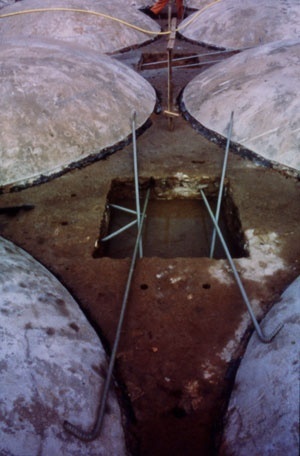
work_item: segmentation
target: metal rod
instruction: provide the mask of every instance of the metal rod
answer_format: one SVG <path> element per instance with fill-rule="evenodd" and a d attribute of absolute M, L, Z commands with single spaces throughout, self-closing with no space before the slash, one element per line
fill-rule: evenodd
<path fill-rule="evenodd" d="M 79 429 L 68 421 L 64 421 L 64 428 L 70 433 L 76 437 L 84 441 L 92 441 L 97 437 L 101 429 L 105 412 L 108 395 L 114 366 L 121 333 L 123 323 L 130 289 L 134 270 L 141 236 L 150 194 L 150 187 L 147 192 L 141 217 L 141 222 L 139 227 L 135 245 L 133 253 L 129 272 L 121 308 L 119 320 L 114 343 L 111 355 L 106 378 L 100 402 L 99 409 L 95 425 L 91 432 L 87 432 Z"/>
<path fill-rule="evenodd" d="M 122 211 L 135 215 L 137 215 L 137 212 L 134 210 L 121 206 L 114 204 L 109 204 L 110 207 L 121 210 Z"/>
<path fill-rule="evenodd" d="M 225 151 L 223 164 L 219 189 L 216 212 L 215 217 L 217 223 L 219 222 L 219 218 L 222 199 L 223 194 L 224 182 L 226 171 L 228 155 L 232 132 L 233 122 L 233 116 L 234 112 L 232 110 L 228 129 L 228 133 L 226 147 Z M 213 258 L 215 246 L 216 236 L 216 228 L 214 227 L 212 235 L 210 251 L 210 258 Z"/>
<path fill-rule="evenodd" d="M 136 219 L 126 225 L 122 227 L 118 230 L 108 235 L 101 239 L 101 242 L 105 242 L 115 237 L 121 233 L 135 225 L 137 223 L 137 219 Z"/>
<path fill-rule="evenodd" d="M 172 0 L 169 0 L 168 3 L 168 28 L 169 32 L 171 28 L 171 24 L 172 10 Z"/>
<path fill-rule="evenodd" d="M 219 60 L 215 60 L 205 61 L 193 64 L 181 65 L 173 65 L 173 68 L 174 70 L 181 69 L 196 67 L 212 64 L 213 64 L 224 61 L 221 59 L 217 59 Z"/>
<path fill-rule="evenodd" d="M 139 190 L 138 166 L 137 161 L 137 155 L 136 134 L 136 113 L 137 112 L 133 111 L 132 116 L 132 129 L 133 151 L 133 159 L 134 171 L 135 193 L 136 205 L 136 209 L 138 228 L 140 227 L 141 221 L 140 203 Z M 143 251 L 142 240 L 141 238 L 139 245 L 139 255 L 141 259 L 143 256 Z"/>
<path fill-rule="evenodd" d="M 173 62 L 172 64 L 174 46 L 176 37 L 176 22 L 177 24 L 176 18 L 172 18 L 170 22 L 170 26 L 169 28 L 170 32 L 170 36 L 167 45 L 168 68 L 167 91 L 167 110 L 171 112 L 173 111 L 173 77 L 172 70 Z M 168 120 L 169 129 L 172 131 L 174 127 L 173 121 L 173 117 L 169 115 Z"/>
<path fill-rule="evenodd" d="M 196 54 L 189 56 L 177 57 L 173 59 L 173 62 L 198 58 L 216 55 L 229 53 L 236 52 L 240 52 L 243 50 L 251 49 L 251 47 L 245 47 L 238 50 L 224 50 L 209 52 L 211 53 Z M 156 64 L 167 63 L 167 60 L 159 60 L 161 61 L 143 63 L 142 66 L 145 67 L 150 66 Z"/>
<path fill-rule="evenodd" d="M 225 241 L 217 222 L 214 216 L 209 203 L 202 188 L 200 188 L 201 195 L 206 206 L 213 223 L 215 227 L 220 240 L 222 244 L 229 263 L 233 272 L 235 279 L 247 308 L 253 323 L 256 331 L 259 338 L 262 342 L 267 343 L 271 342 L 272 340 L 282 328 L 283 324 L 278 325 L 272 333 L 268 336 L 264 335 L 259 325 L 252 309 L 245 290 L 238 273 Z"/>

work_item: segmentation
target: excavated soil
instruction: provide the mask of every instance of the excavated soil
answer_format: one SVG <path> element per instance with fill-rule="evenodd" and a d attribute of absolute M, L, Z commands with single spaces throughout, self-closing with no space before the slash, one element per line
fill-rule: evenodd
<path fill-rule="evenodd" d="M 241 332 L 239 343 L 235 343 L 246 309 L 226 261 L 206 258 L 161 258 L 157 256 L 137 260 L 117 357 L 115 376 L 119 384 L 119 397 L 124 409 L 124 422 L 130 450 L 134 455 L 149 456 L 216 455 L 224 413 L 237 367 L 253 328 L 249 320 Z M 0 195 L 0 234 L 26 250 L 48 268 L 68 288 L 98 332 L 109 353 L 113 343 L 130 262 L 130 258 L 114 259 L 93 254 L 112 181 L 132 180 L 132 145 L 105 159 L 81 169 L 74 170 L 55 180 L 17 192 Z M 243 265 L 236 261 L 251 302 L 259 303 L 261 317 L 300 272 L 299 259 L 299 183 L 297 178 L 280 171 L 261 166 L 231 151 L 228 160 L 227 178 L 243 231 L 253 230 L 261 240 L 260 246 L 265 248 L 265 258 L 260 259 L 257 272 L 243 276 Z M 175 176 L 180 183 L 195 179 L 201 182 L 213 182 L 220 177 L 225 148 L 205 138 L 180 116 L 173 119 L 173 131 L 169 129 L 169 119 L 162 113 L 152 115 L 152 126 L 137 139 L 140 179 L 167 179 Z M 154 57 L 166 51 L 166 38 L 162 37 L 151 44 L 116 57 L 136 67 L 161 94 L 163 110 L 166 108 L 167 69 L 142 69 L 141 58 L 143 52 Z M 174 70 L 174 99 L 189 81 L 206 67 Z M 175 53 L 183 56 L 208 50 L 181 40 L 176 40 Z M 272 238 L 277 247 L 278 268 L 268 269 L 270 243 L 265 240 L 271 233 L 275 233 Z M 7 206 L 23 206 L 8 212 Z M 229 105 L 228 110 L 228 122 L 231 110 Z M 250 257 L 249 262 L 258 260 Z"/>

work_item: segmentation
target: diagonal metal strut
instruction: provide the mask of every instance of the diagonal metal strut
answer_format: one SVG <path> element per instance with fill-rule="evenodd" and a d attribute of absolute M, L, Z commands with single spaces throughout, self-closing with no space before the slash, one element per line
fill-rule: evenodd
<path fill-rule="evenodd" d="M 96 421 L 93 430 L 90 432 L 79 429 L 78 427 L 67 421 L 64 422 L 64 429 L 79 439 L 85 441 L 91 441 L 96 439 L 100 432 L 103 423 L 108 395 L 109 391 L 119 342 L 126 309 L 134 270 L 143 227 L 151 189 L 149 188 L 147 191 L 142 214 L 132 258 L 125 290 L 122 303 L 115 339 L 109 363 L 108 370 L 101 398 Z"/>
<path fill-rule="evenodd" d="M 233 272 L 235 279 L 247 308 L 253 323 L 256 331 L 259 338 L 262 342 L 267 343 L 271 342 L 272 340 L 282 328 L 283 324 L 278 325 L 269 336 L 265 335 L 261 329 L 253 311 L 247 295 L 238 273 L 230 253 L 218 224 L 214 215 L 211 209 L 210 205 L 202 188 L 200 188 L 201 195 L 208 211 L 215 228 L 223 247 L 229 263 Z"/>

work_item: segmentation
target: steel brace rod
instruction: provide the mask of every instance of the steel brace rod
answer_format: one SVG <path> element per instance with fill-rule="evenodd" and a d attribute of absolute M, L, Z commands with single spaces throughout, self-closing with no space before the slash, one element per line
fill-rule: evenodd
<path fill-rule="evenodd" d="M 227 165 L 228 156 L 230 143 L 231 139 L 233 123 L 233 112 L 232 110 L 229 124 L 228 131 L 226 146 L 224 157 L 222 170 L 220 182 L 219 187 L 219 191 L 216 211 L 215 218 L 218 224 L 219 218 L 222 199 L 223 193 L 224 183 Z M 210 254 L 210 258 L 213 258 L 215 246 L 216 236 L 216 229 L 214 228 L 213 230 L 211 243 Z"/>
<path fill-rule="evenodd" d="M 127 281 L 122 303 L 115 339 L 109 363 L 108 370 L 102 393 L 99 407 L 95 424 L 93 430 L 90 432 L 84 431 L 78 428 L 78 427 L 67 421 L 64 422 L 64 429 L 79 439 L 85 441 L 91 441 L 96 439 L 100 432 L 102 426 L 105 413 L 106 405 L 111 382 L 115 361 L 125 314 L 135 265 L 139 246 L 142 235 L 142 231 L 151 189 L 149 188 L 147 191 L 140 223 L 136 239 Z"/>
<path fill-rule="evenodd" d="M 137 223 L 138 228 L 139 228 L 141 221 L 140 199 L 139 190 L 138 165 L 137 158 L 136 129 L 136 112 L 133 110 L 131 120 L 132 133 L 133 151 L 133 160 L 134 174 L 135 194 L 136 210 L 134 210 L 121 206 L 114 204 L 109 204 L 109 206 L 114 208 L 131 214 L 136 215 L 136 219 L 122 227 L 114 232 L 102 238 L 100 242 L 105 242 L 117 236 L 123 232 L 130 228 Z M 142 237 L 139 243 L 139 255 L 141 259 L 143 255 Z"/>
<path fill-rule="evenodd" d="M 282 328 L 283 324 L 278 325 L 269 336 L 265 335 L 261 329 L 253 311 L 245 290 L 236 268 L 230 253 L 218 224 L 214 215 L 211 209 L 210 205 L 202 188 L 200 188 L 201 195 L 215 228 L 223 247 L 229 263 L 242 296 L 247 308 L 256 331 L 259 338 L 262 342 L 267 343 L 271 342 L 272 340 Z"/>

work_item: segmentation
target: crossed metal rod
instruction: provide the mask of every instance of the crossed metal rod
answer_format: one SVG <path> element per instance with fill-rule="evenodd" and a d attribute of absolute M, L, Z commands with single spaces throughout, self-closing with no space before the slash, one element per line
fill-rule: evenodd
<path fill-rule="evenodd" d="M 109 206 L 118 210 L 129 213 L 136 216 L 137 218 L 112 233 L 102 238 L 100 242 L 105 242 L 112 239 L 136 224 L 140 226 L 141 219 L 140 200 L 139 187 L 138 168 L 137 155 L 136 132 L 136 112 L 133 110 L 131 120 L 132 131 L 133 151 L 133 162 L 134 174 L 135 194 L 136 210 L 130 209 L 129 208 L 114 204 L 109 204 Z M 139 243 L 139 255 L 141 259 L 143 255 L 142 237 Z M 95 244 L 98 245 L 98 240 Z"/>
<path fill-rule="evenodd" d="M 132 281 L 133 274 L 142 233 L 143 225 L 145 218 L 151 189 L 149 188 L 147 191 L 142 214 L 141 214 L 139 226 L 132 258 L 127 281 L 122 303 L 115 339 L 109 363 L 108 370 L 102 393 L 99 407 L 95 424 L 93 430 L 90 432 L 79 429 L 78 427 L 67 421 L 64 422 L 64 428 L 70 433 L 79 439 L 85 441 L 91 441 L 97 438 L 101 429 L 103 423 L 108 395 L 112 377 L 118 347 L 121 334 L 122 327 L 127 305 L 129 293 Z"/>
<path fill-rule="evenodd" d="M 217 222 L 218 224 L 219 218 L 221 205 L 223 193 L 224 183 L 225 177 L 228 158 L 229 149 L 231 138 L 233 123 L 233 112 L 232 110 L 229 124 L 228 133 L 225 152 L 220 182 L 219 188 L 219 192 L 218 196 L 217 205 L 215 216 Z M 213 230 L 211 243 L 210 254 L 209 258 L 213 258 L 214 251 L 215 247 L 216 233 L 216 229 L 214 228 Z"/>
<path fill-rule="evenodd" d="M 282 328 L 283 324 L 277 326 L 269 336 L 265 335 L 261 329 L 253 311 L 248 297 L 238 273 L 228 248 L 223 235 L 218 224 L 221 204 L 223 193 L 225 176 L 232 131 L 233 123 L 233 113 L 232 111 L 229 124 L 227 141 L 223 164 L 221 177 L 216 211 L 215 216 L 213 213 L 203 190 L 204 187 L 199 189 L 214 226 L 210 251 L 210 258 L 212 258 L 214 252 L 216 235 L 217 233 L 232 270 L 236 281 L 253 323 L 258 336 L 261 341 L 265 343 L 271 342 L 272 340 Z"/>
<path fill-rule="evenodd" d="M 105 241 L 118 234 L 136 223 L 138 224 L 138 231 L 124 294 L 114 343 L 110 359 L 106 378 L 103 389 L 94 427 L 91 432 L 82 430 L 68 421 L 64 421 L 64 428 L 70 433 L 79 439 L 85 441 L 91 441 L 97 438 L 102 427 L 111 382 L 124 319 L 131 285 L 138 252 L 139 250 L 142 257 L 142 246 L 141 242 L 143 226 L 150 195 L 150 186 L 147 191 L 142 214 L 140 212 L 137 160 L 135 129 L 135 122 L 136 116 L 134 111 L 132 118 L 133 142 L 134 169 L 136 200 L 136 211 L 116 205 L 112 206 L 138 216 L 137 219 L 127 225 L 106 238 Z M 233 113 L 232 111 L 229 125 L 229 129 L 220 185 L 216 215 L 214 215 L 205 194 L 203 190 L 207 185 L 199 187 L 201 195 L 214 226 L 213 239 L 211 246 L 211 258 L 214 250 L 216 232 L 219 238 L 246 306 L 258 336 L 263 343 L 270 343 L 284 325 L 282 324 L 278 325 L 269 335 L 265 335 L 260 327 L 252 308 L 246 292 L 232 258 L 222 233 L 218 225 L 218 221 L 223 190 L 226 167 L 233 122 Z"/>
<path fill-rule="evenodd" d="M 135 186 L 136 211 L 119 205 L 111 204 L 110 206 L 137 216 L 136 219 L 126 225 L 113 233 L 100 240 L 106 241 L 116 236 L 136 224 L 138 225 L 138 230 L 135 245 L 132 256 L 131 262 L 124 294 L 115 338 L 109 363 L 108 370 L 101 397 L 94 428 L 91 432 L 85 431 L 67 421 L 64 422 L 64 428 L 70 433 L 79 439 L 85 441 L 91 441 L 97 438 L 100 432 L 103 422 L 114 366 L 126 309 L 136 261 L 138 252 L 141 259 L 143 255 L 142 240 L 142 234 L 143 226 L 150 195 L 150 186 L 148 189 L 146 195 L 142 213 L 141 214 L 140 207 L 139 182 L 138 177 L 137 155 L 136 136 L 135 127 L 136 129 L 136 114 L 134 111 L 131 119 L 132 123 L 133 153 L 134 176 Z"/>
<path fill-rule="evenodd" d="M 203 190 L 207 186 L 200 186 L 200 192 L 214 226 L 211 244 L 210 254 L 210 258 L 212 258 L 214 252 L 216 235 L 217 233 L 230 265 L 236 281 L 253 323 L 258 336 L 261 341 L 265 343 L 270 343 L 283 326 L 283 324 L 278 325 L 270 335 L 266 336 L 262 331 L 258 323 L 243 285 L 236 268 L 226 243 L 218 224 L 221 204 L 223 194 L 224 182 L 227 164 L 230 143 L 233 125 L 233 112 L 232 110 L 229 124 L 227 140 L 223 163 L 218 196 L 217 206 L 215 216 L 213 213 Z"/>
<path fill-rule="evenodd" d="M 246 292 L 243 285 L 234 263 L 221 231 L 219 227 L 216 219 L 211 209 L 210 205 L 202 188 L 200 186 L 200 192 L 207 209 L 215 228 L 224 249 L 227 258 L 233 273 L 235 279 L 247 308 L 256 331 L 259 338 L 263 343 L 268 343 L 272 341 L 272 340 L 282 328 L 283 324 L 278 325 L 273 331 L 270 335 L 265 335 L 261 329 L 253 311 Z"/>

